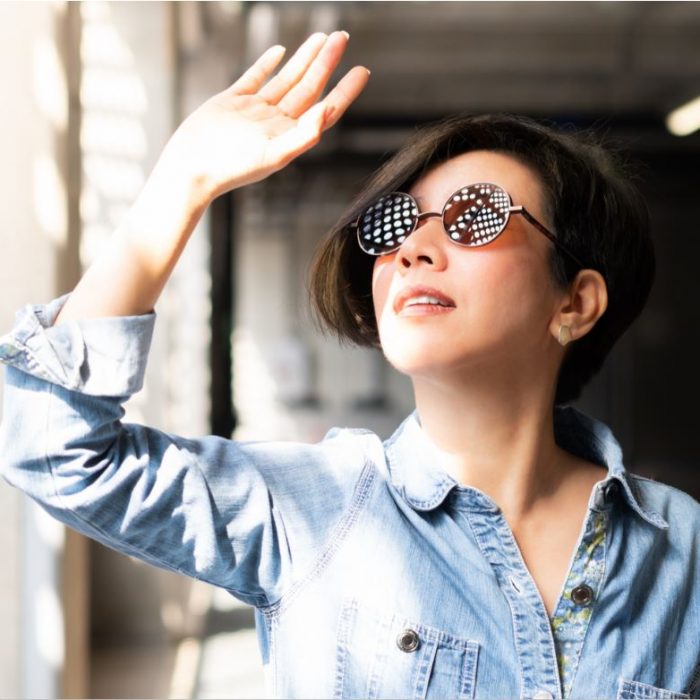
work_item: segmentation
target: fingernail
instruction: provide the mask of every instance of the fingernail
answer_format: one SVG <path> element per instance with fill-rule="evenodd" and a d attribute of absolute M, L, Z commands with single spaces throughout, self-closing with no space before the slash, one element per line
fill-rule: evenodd
<path fill-rule="evenodd" d="M 346 39 L 349 39 L 350 37 L 349 33 L 347 31 L 343 30 L 342 31 L 341 33 L 345 35 Z"/>
<path fill-rule="evenodd" d="M 365 70 L 367 71 L 368 76 L 371 75 L 371 71 L 370 70 L 366 68 Z"/>

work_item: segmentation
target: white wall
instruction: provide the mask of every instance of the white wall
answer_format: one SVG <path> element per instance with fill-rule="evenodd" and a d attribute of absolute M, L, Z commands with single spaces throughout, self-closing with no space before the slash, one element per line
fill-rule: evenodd
<path fill-rule="evenodd" d="M 0 233 L 0 334 L 11 328 L 15 310 L 27 303 L 43 303 L 72 288 L 67 282 L 77 267 L 78 255 L 71 249 L 82 222 L 81 262 L 86 266 L 98 253 L 136 195 L 174 127 L 176 69 L 170 3 L 81 3 L 83 18 L 82 150 L 83 166 L 82 193 L 76 192 L 77 178 L 66 184 L 67 165 L 79 164 L 78 153 L 66 160 L 67 80 L 60 67 L 67 47 L 58 32 L 67 7 L 64 3 L 0 3 L 0 86 L 5 97 L 2 113 L 0 175 L 2 226 Z M 62 571 L 64 547 L 74 541 L 58 525 L 2 481 L 0 485 L 0 543 L 3 553 L 3 572 L 0 578 L 0 698 L 80 696 L 79 685 L 62 686 L 66 657 L 66 636 L 63 582 L 70 591 L 79 590 L 77 605 L 87 603 L 87 575 Z M 208 339 L 208 249 L 205 223 L 197 231 L 156 308 L 159 315 L 144 390 L 127 405 L 127 418 L 187 436 L 207 433 L 209 404 Z M 97 623 L 102 614 L 106 629 L 171 639 L 192 630 L 188 610 L 192 584 L 181 577 L 134 564 L 130 559 L 101 550 L 95 558 L 106 587 L 92 593 Z M 68 232 L 69 198 L 80 194 L 80 220 Z M 68 632 L 74 632 L 86 619 L 68 619 Z M 113 586 L 122 579 L 139 586 Z"/>
<path fill-rule="evenodd" d="M 46 301 L 57 295 L 57 264 L 67 240 L 66 219 L 66 193 L 54 140 L 65 130 L 67 110 L 65 84 L 54 39 L 56 13 L 62 12 L 60 3 L 0 3 L 0 88 L 4 97 L 0 133 L 0 211 L 2 223 L 0 230 L 0 328 L 4 334 L 13 324 L 14 311 L 25 304 Z M 63 542 L 62 528 L 43 519 L 37 509 L 3 482 L 0 486 L 0 546 L 4 561 L 0 585 L 0 697 L 48 697 L 57 690 L 63 658 L 59 575 L 59 558 Z"/>
<path fill-rule="evenodd" d="M 85 266 L 98 254 L 136 197 L 176 125 L 177 80 L 171 3 L 92 2 L 82 4 L 83 28 L 83 214 L 82 261 Z M 209 395 L 208 345 L 209 341 L 209 286 L 206 220 L 195 232 L 156 306 L 157 319 L 143 390 L 128 402 L 126 419 L 189 437 L 208 433 Z M 182 577 L 145 566 L 96 545 L 93 549 L 93 622 L 99 636 L 106 645 L 130 639 L 145 641 L 174 638 L 188 631 L 187 608 L 192 583 Z"/>

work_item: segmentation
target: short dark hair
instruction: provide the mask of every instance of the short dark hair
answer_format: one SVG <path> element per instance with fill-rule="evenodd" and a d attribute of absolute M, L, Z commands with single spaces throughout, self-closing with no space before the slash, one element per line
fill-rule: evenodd
<path fill-rule="evenodd" d="M 372 201 L 394 190 L 407 191 L 429 168 L 460 154 L 475 150 L 493 150 L 512 156 L 538 173 L 543 190 L 546 221 L 555 233 L 587 267 L 598 271 L 606 281 L 609 307 L 588 334 L 569 345 L 558 376 L 555 404 L 577 400 L 585 384 L 598 372 L 612 347 L 643 309 L 651 289 L 655 273 L 655 257 L 646 202 L 634 183 L 637 176 L 619 150 L 601 144 L 603 139 L 592 131 L 568 131 L 551 124 L 512 114 L 456 115 L 418 129 L 398 152 L 382 165 L 318 247 L 311 265 L 308 286 L 315 318 L 345 341 L 362 346 L 380 346 L 372 300 L 371 283 L 374 258 L 361 252 L 351 225 Z M 565 290 L 580 268 L 556 246 L 551 246 L 550 263 L 552 279 L 557 287 Z"/>

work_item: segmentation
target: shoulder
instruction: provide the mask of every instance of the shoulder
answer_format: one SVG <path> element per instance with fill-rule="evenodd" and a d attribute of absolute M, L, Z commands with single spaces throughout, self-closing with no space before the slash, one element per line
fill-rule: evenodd
<path fill-rule="evenodd" d="M 280 463 L 310 460 L 313 463 L 325 463 L 332 468 L 339 468 L 351 466 L 359 466 L 366 461 L 375 459 L 382 450 L 382 440 L 371 430 L 357 428 L 333 427 L 317 442 L 305 442 L 283 441 L 260 442 L 250 441 L 242 443 L 251 454 L 266 455 L 279 458 Z"/>
<path fill-rule="evenodd" d="M 334 427 L 328 431 L 322 439 L 314 443 L 287 441 L 258 442 L 254 441 L 238 442 L 237 446 L 245 456 L 262 474 L 269 486 L 275 483 L 291 485 L 294 490 L 302 489 L 336 492 L 353 490 L 363 473 L 380 471 L 384 460 L 382 440 L 372 431 L 363 429 Z"/>

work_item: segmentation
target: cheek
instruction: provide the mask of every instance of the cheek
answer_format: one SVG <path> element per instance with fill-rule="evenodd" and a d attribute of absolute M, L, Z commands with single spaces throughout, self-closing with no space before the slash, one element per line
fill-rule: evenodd
<path fill-rule="evenodd" d="M 524 351 L 534 341 L 538 343 L 542 332 L 546 329 L 552 303 L 543 273 L 533 256 L 523 255 L 499 255 L 484 251 L 483 255 L 474 255 L 457 270 L 454 279 L 462 279 L 456 298 L 461 304 L 460 314 L 454 318 L 453 337 L 457 346 L 476 344 L 509 352 L 517 347 Z"/>
<path fill-rule="evenodd" d="M 379 320 L 385 307 L 390 288 L 394 266 L 393 262 L 395 255 L 380 256 L 376 259 L 373 270 L 372 283 L 372 294 L 375 316 Z"/>
<path fill-rule="evenodd" d="M 490 291 L 482 297 L 482 311 L 486 314 L 479 317 L 482 323 L 490 322 L 499 336 L 508 337 L 524 349 L 532 340 L 539 342 L 540 334 L 545 331 L 553 308 L 552 290 L 547 278 L 548 271 L 541 266 L 535 256 L 518 256 L 518 259 L 509 260 L 503 264 L 495 266 L 488 271 L 492 274 L 484 274 L 483 285 Z"/>

